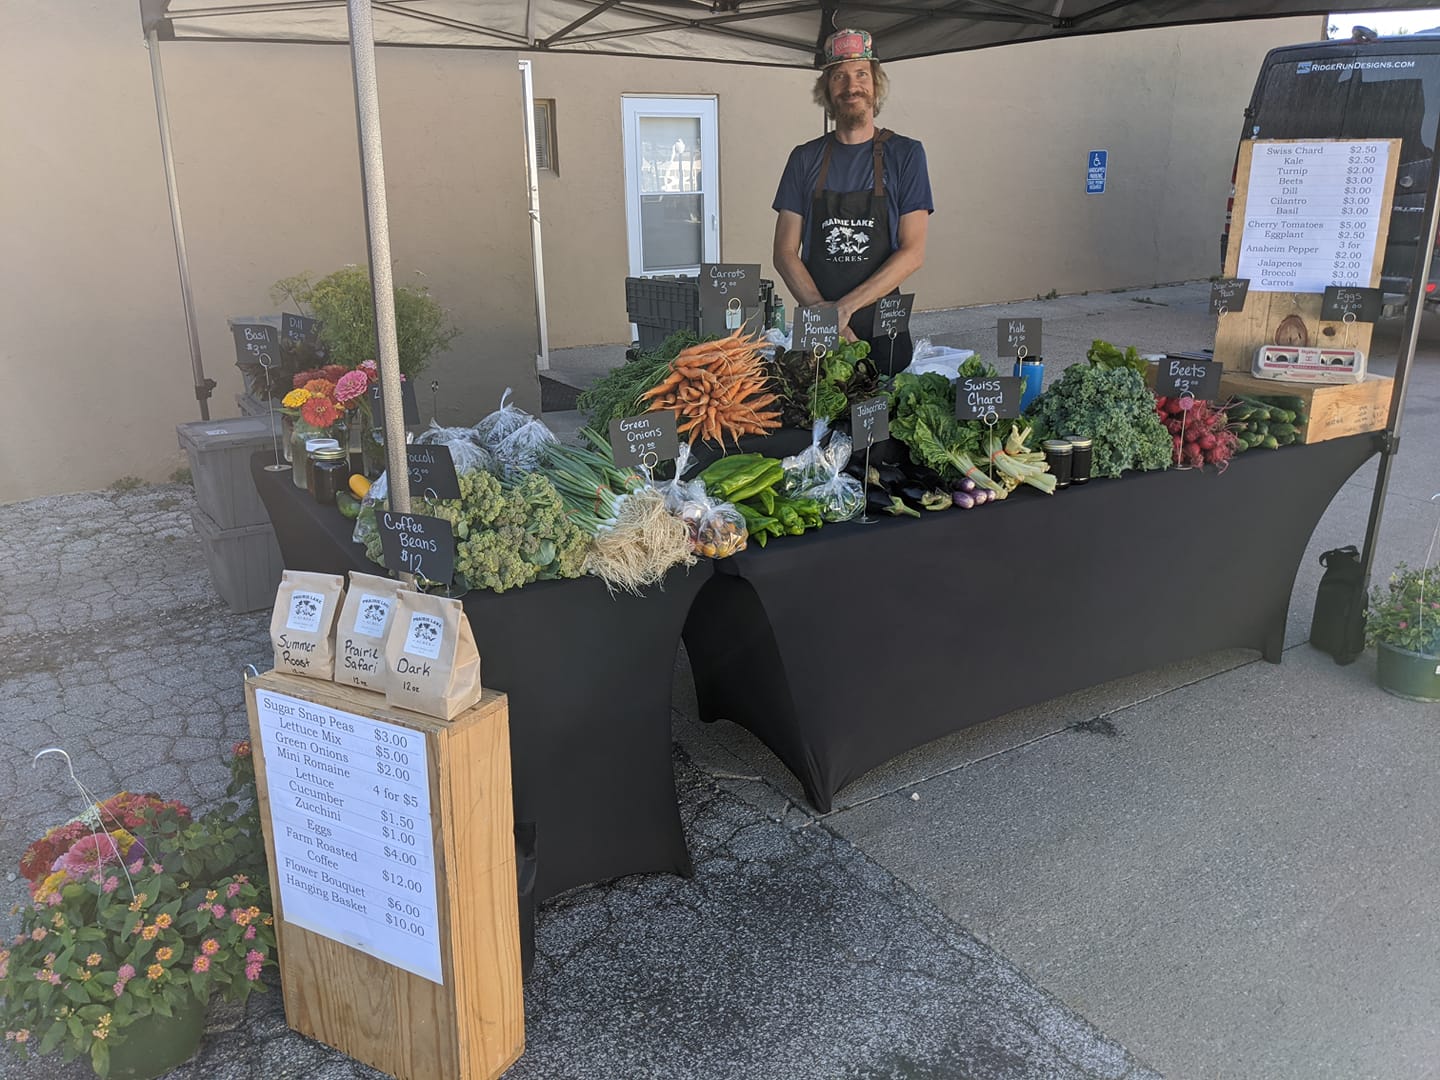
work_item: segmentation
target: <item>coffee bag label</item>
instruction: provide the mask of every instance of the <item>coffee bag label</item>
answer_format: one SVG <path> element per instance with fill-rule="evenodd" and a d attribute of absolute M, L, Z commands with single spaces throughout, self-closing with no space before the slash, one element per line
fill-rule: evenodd
<path fill-rule="evenodd" d="M 325 596 L 318 592 L 295 590 L 292 595 L 286 624 L 286 628 L 304 633 L 317 633 L 320 629 L 321 620 L 325 605 Z"/>
<path fill-rule="evenodd" d="M 378 596 L 365 592 L 361 597 L 353 629 L 354 633 L 378 639 L 384 637 L 389 616 L 394 604 L 394 597 Z"/>
<path fill-rule="evenodd" d="M 437 617 L 422 613 L 413 613 L 407 634 L 404 648 L 405 652 L 438 660 L 444 635 L 444 621 Z"/>

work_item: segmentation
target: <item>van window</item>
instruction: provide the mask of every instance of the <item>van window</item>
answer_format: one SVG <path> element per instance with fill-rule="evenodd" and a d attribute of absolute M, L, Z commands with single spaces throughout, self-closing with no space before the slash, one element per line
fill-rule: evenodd
<path fill-rule="evenodd" d="M 1387 55 L 1382 57 L 1302 60 L 1276 63 L 1268 69 L 1252 122 L 1252 137 L 1261 139 L 1356 138 L 1402 138 L 1401 163 L 1430 157 L 1440 106 L 1440 65 L 1433 54 L 1426 56 Z"/>

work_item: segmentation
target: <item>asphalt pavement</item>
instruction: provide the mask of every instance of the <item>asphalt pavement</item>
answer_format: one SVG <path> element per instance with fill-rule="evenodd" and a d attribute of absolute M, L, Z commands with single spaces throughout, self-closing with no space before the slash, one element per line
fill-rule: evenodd
<path fill-rule="evenodd" d="M 1296 583 L 1283 663 L 1271 666 L 1245 650 L 1204 656 L 1003 716 L 905 755 L 844 788 L 827 816 L 808 812 L 794 779 L 741 728 L 698 724 L 684 658 L 676 668 L 675 767 L 696 877 L 637 876 L 559 896 L 540 911 L 537 966 L 526 987 L 527 1049 L 511 1078 L 908 1078 L 934 1080 L 1145 1077 L 1340 1080 L 1440 1078 L 1440 934 L 1430 902 L 1440 884 L 1439 707 L 1389 697 L 1373 685 L 1373 652 L 1342 668 L 1304 643 L 1323 549 L 1362 540 L 1374 465 L 1348 482 L 1318 527 Z M 268 612 L 232 615 L 215 596 L 191 522 L 192 490 L 173 484 L 34 500 L 5 506 L 0 532 L 11 555 L 0 568 L 0 864 L 12 869 L 29 839 L 81 809 L 61 769 L 35 750 L 62 745 L 92 790 L 155 790 L 200 806 L 219 800 L 229 745 L 245 734 L 242 665 L 268 662 Z M 993 352 L 997 316 L 1041 316 L 1050 379 L 1098 337 L 1147 352 L 1206 346 L 1213 335 L 1204 282 L 917 315 L 916 328 L 935 342 Z M 239 1009 L 216 1005 L 201 1055 L 171 1075 L 188 1080 L 378 1077 L 377 1073 L 286 1029 L 276 992 Z M 1399 560 L 1422 561 L 1437 524 L 1440 351 L 1422 345 L 1378 548 L 1377 579 Z M 90 1075 L 0 1057 L 0 1080 Z M 1384 371 L 1397 340 L 1382 331 L 1373 366 Z M 1191 602 L 1230 602 L 1217 582 Z M 18 901 L 24 883 L 7 871 L 0 886 Z"/>

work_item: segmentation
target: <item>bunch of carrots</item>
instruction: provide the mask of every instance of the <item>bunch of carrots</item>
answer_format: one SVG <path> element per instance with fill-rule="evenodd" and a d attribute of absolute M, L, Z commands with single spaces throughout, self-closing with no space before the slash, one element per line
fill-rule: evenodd
<path fill-rule="evenodd" d="M 742 435 L 765 435 L 781 426 L 781 417 L 778 395 L 769 391 L 770 374 L 757 348 L 762 338 L 737 330 L 726 338 L 699 343 L 683 349 L 672 362 L 668 375 L 658 384 L 639 396 L 641 401 L 649 401 L 648 411 L 669 410 L 677 414 L 677 429 L 693 445 L 697 438 L 722 443 L 728 438 L 737 442 Z"/>

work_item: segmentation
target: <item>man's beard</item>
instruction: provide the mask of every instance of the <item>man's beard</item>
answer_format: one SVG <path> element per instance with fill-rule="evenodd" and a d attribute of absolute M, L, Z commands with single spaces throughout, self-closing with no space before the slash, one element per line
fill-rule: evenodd
<path fill-rule="evenodd" d="M 853 125 L 862 123 L 873 114 L 873 99 L 863 94 L 857 96 L 850 100 L 840 99 L 835 99 L 833 103 L 837 122 L 844 125 Z"/>

